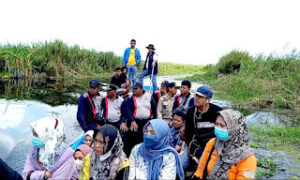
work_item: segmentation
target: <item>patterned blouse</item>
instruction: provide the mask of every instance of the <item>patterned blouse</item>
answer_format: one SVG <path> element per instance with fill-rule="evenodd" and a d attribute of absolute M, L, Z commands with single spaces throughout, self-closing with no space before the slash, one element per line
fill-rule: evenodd
<path fill-rule="evenodd" d="M 130 164 L 130 170 L 128 179 L 147 179 L 147 175 L 148 163 L 142 156 L 138 155 L 138 150 L 141 144 L 138 144 L 133 148 L 129 158 Z M 171 152 L 170 152 L 164 156 L 163 159 L 163 163 L 159 179 L 175 179 L 176 177 L 176 160 L 174 154 Z"/>

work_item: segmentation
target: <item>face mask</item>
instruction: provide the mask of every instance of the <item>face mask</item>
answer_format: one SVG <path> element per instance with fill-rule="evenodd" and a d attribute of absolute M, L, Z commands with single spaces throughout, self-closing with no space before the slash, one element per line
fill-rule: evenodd
<path fill-rule="evenodd" d="M 144 133 L 144 143 L 146 147 L 155 147 L 158 143 L 157 141 L 156 143 L 155 136 L 153 135 Z"/>
<path fill-rule="evenodd" d="M 83 165 L 83 161 L 78 159 L 76 161 L 75 159 L 75 164 L 77 168 L 81 169 L 82 165 Z"/>
<path fill-rule="evenodd" d="M 215 127 L 215 131 L 214 129 L 215 133 L 215 134 L 219 140 L 223 141 L 227 141 L 229 138 L 228 134 L 228 130 L 225 130 L 220 128 L 216 126 Z"/>
<path fill-rule="evenodd" d="M 32 145 L 36 148 L 40 148 L 44 147 L 44 145 L 41 139 L 33 136 L 32 139 Z"/>

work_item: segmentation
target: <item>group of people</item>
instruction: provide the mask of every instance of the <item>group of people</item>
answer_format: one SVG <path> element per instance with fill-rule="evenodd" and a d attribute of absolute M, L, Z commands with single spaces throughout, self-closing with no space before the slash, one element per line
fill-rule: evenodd
<path fill-rule="evenodd" d="M 200 86 L 195 91 L 191 92 L 191 82 L 187 80 L 182 81 L 180 87 L 174 82 L 163 81 L 159 90 L 156 85 L 157 63 L 153 45 L 146 46 L 149 50 L 143 72 L 141 73 L 139 82 L 135 82 L 137 67 L 140 63 L 140 52 L 135 47 L 136 40 L 131 40 L 131 47 L 126 49 L 123 59 L 124 68 L 117 68 L 116 73 L 106 91 L 106 96 L 99 94 L 101 83 L 97 80 L 90 80 L 88 91 L 80 96 L 78 104 L 77 119 L 85 134 L 72 145 L 65 145 L 65 141 L 62 121 L 48 116 L 31 123 L 33 148 L 28 154 L 22 176 L 18 174 L 0 160 L 0 177 L 19 179 L 183 179 L 187 178 L 194 179 L 254 179 L 256 170 L 256 158 L 249 144 L 248 132 L 244 117 L 240 112 L 229 109 L 224 110 L 211 102 L 213 91 L 207 86 Z M 146 92 L 143 87 L 142 79 L 144 75 L 152 75 L 153 85 L 153 93 Z M 132 86 L 132 95 L 129 93 Z M 180 93 L 176 92 L 180 88 Z"/>

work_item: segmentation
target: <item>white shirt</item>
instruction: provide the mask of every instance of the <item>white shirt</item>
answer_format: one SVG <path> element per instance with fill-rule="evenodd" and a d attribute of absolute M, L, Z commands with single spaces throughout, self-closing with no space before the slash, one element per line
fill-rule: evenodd
<path fill-rule="evenodd" d="M 154 60 L 158 61 L 158 57 L 157 53 L 154 53 L 153 58 L 153 62 Z M 149 63 L 149 57 L 151 56 L 148 56 L 147 60 L 146 69 L 148 69 Z"/>
<path fill-rule="evenodd" d="M 138 144 L 133 148 L 129 158 L 130 166 L 129 176 L 128 179 L 147 179 L 148 162 L 141 156 L 139 155 L 138 157 L 138 150 L 141 144 Z M 175 179 L 176 177 L 176 162 L 175 155 L 171 152 L 169 152 L 169 153 L 163 156 L 163 163 L 159 178 L 160 179 Z"/>

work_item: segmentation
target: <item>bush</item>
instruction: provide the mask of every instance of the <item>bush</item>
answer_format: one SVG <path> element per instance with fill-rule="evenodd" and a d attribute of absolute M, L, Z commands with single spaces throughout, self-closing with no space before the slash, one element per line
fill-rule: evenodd
<path fill-rule="evenodd" d="M 234 50 L 228 54 L 221 57 L 219 63 L 218 61 L 217 68 L 219 73 L 227 74 L 231 74 L 237 72 L 239 72 L 240 69 L 244 62 L 245 63 L 253 62 L 253 57 L 249 55 L 249 53 L 244 51 L 240 51 Z"/>

